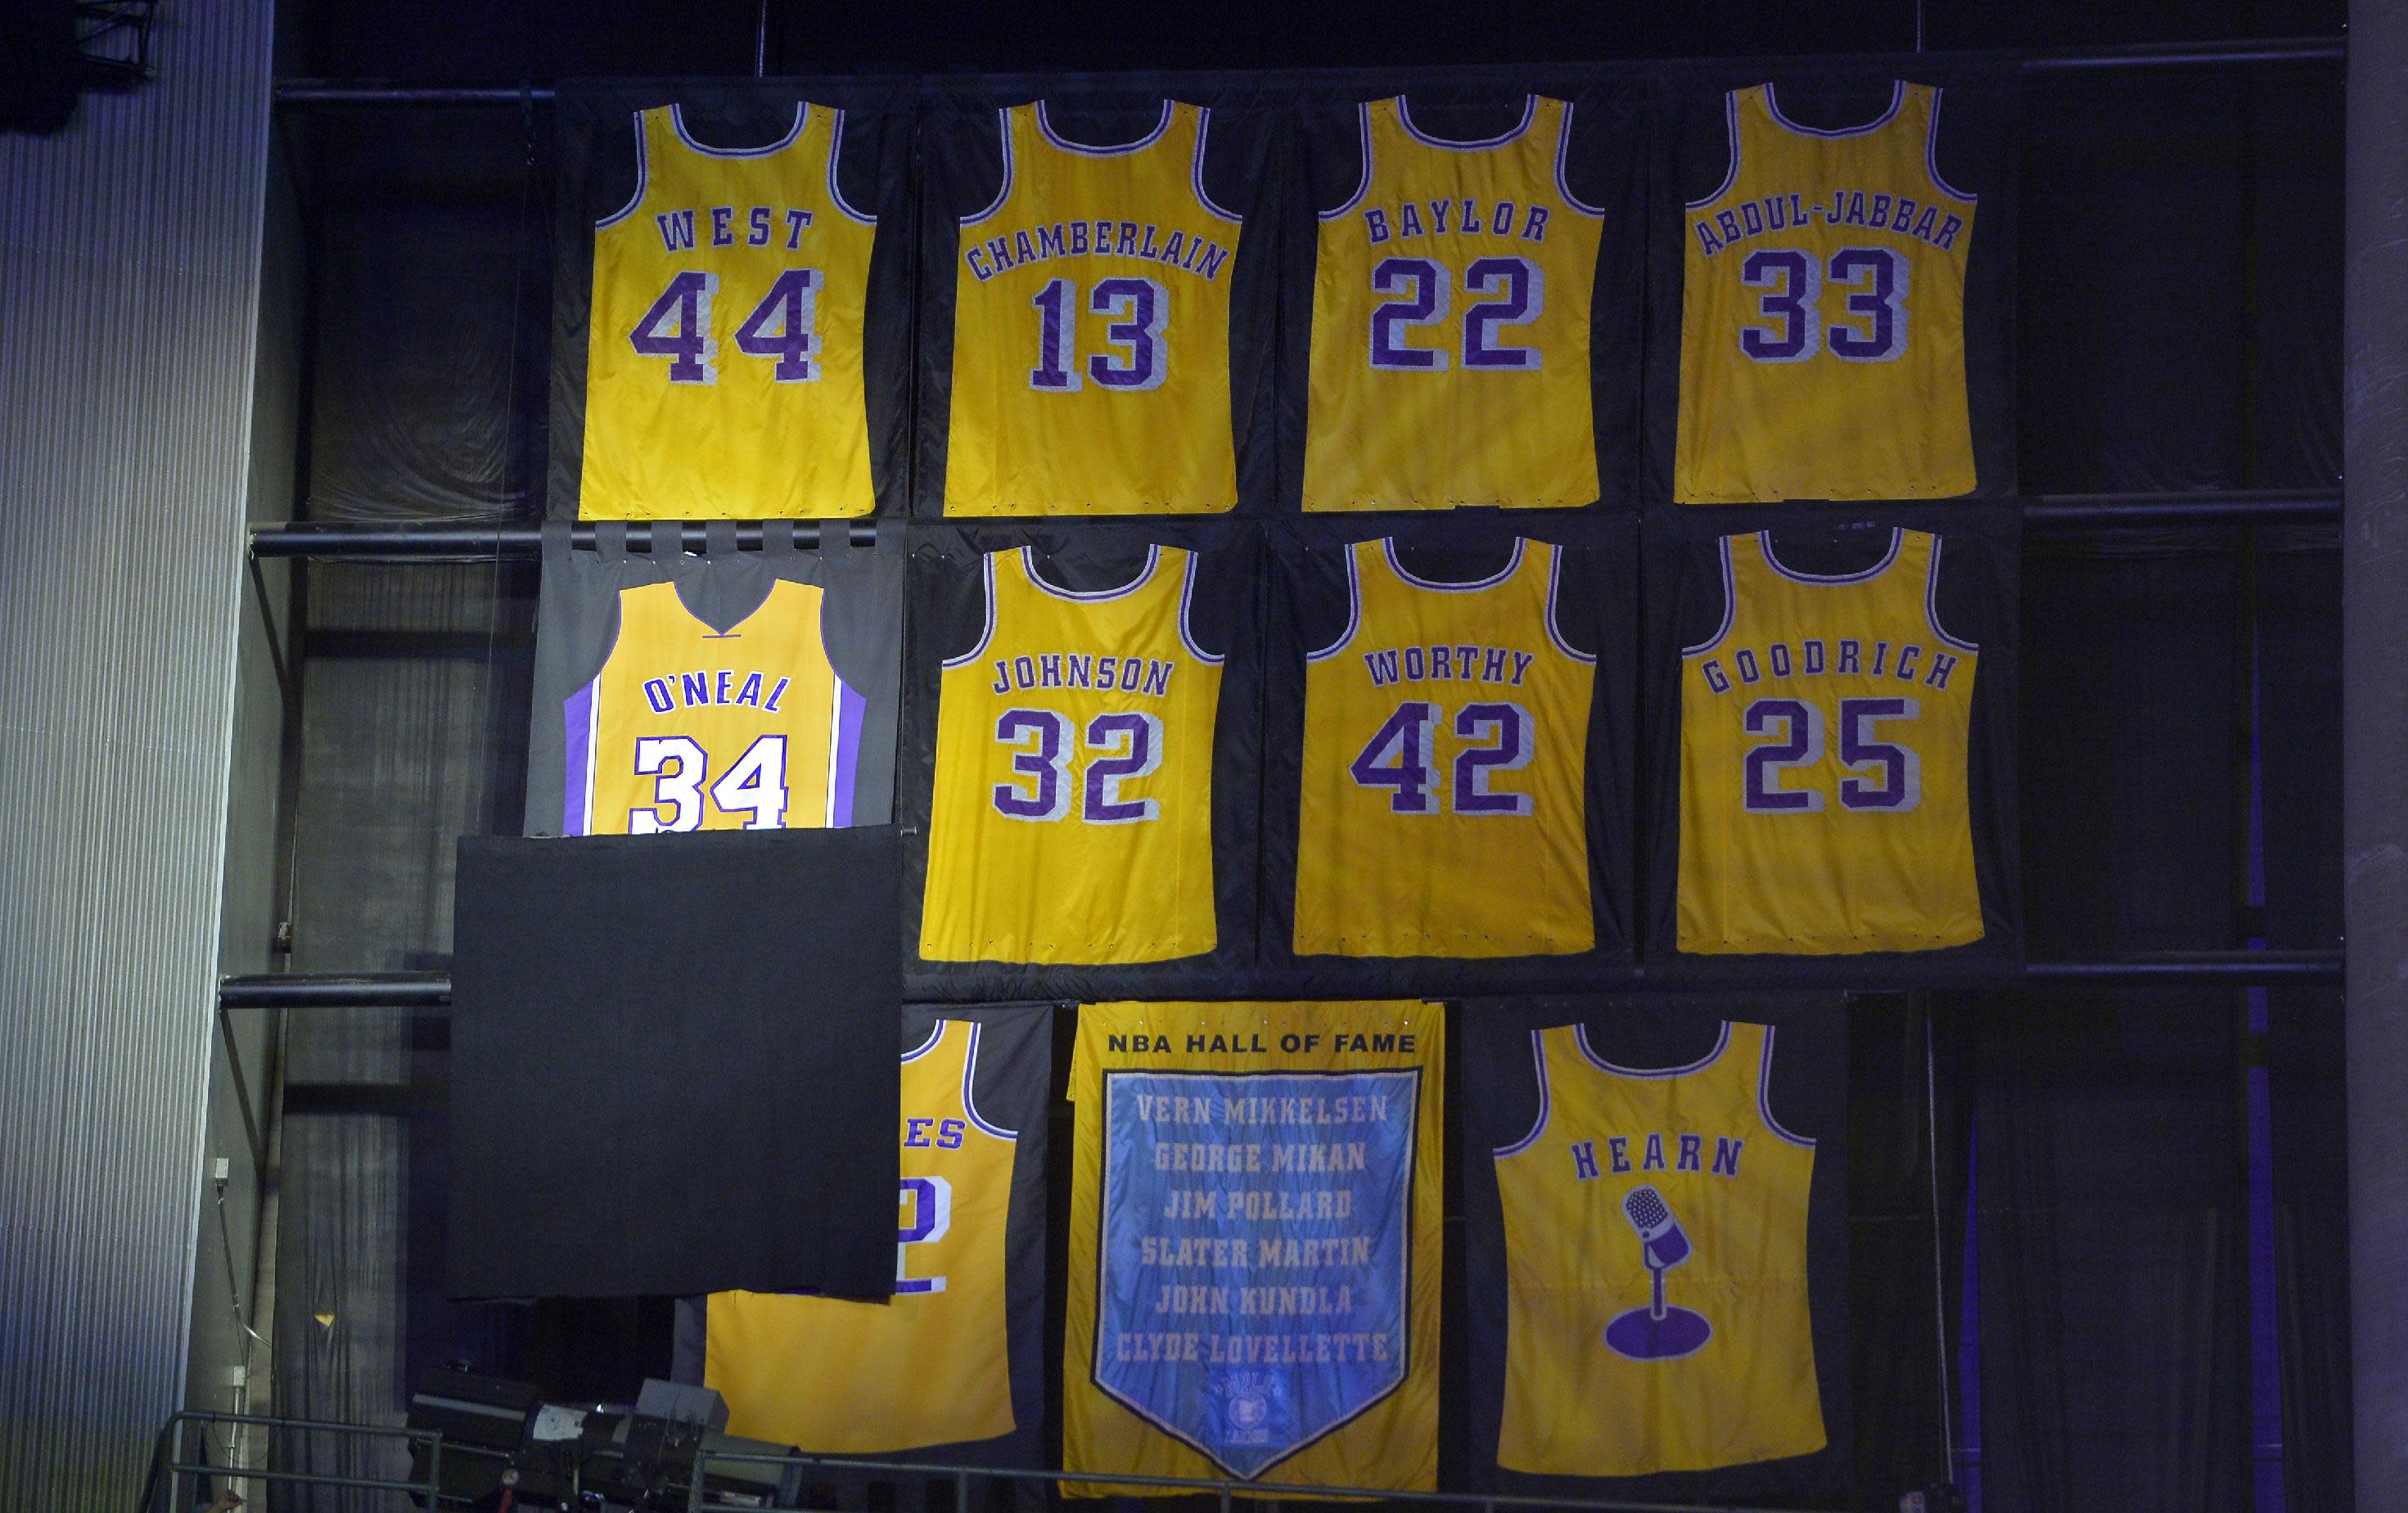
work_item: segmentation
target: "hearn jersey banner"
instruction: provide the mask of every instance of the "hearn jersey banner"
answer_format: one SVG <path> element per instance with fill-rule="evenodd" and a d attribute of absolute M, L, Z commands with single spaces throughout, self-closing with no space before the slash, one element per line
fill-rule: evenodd
<path fill-rule="evenodd" d="M 1419 1490 L 1435 1486 L 1444 1013 L 1440 1005 L 1390 1003 L 1118 1003 L 1082 1007 L 1070 1086 L 1077 1107 L 1065 1364 L 1065 1464 L 1070 1471 Z M 1071 1494 L 1147 1493 L 1147 1487 L 1065 1486 Z"/>

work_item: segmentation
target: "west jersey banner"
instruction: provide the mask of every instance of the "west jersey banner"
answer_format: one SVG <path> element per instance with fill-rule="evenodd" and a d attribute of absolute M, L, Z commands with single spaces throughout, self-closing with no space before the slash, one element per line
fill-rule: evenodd
<path fill-rule="evenodd" d="M 1118 1003 L 1082 1007 L 1070 1085 L 1077 1110 L 1065 1356 L 1065 1465 L 1067 1470 L 1428 1491 L 1436 1473 L 1444 1012 L 1436 1004 L 1383 1003 Z M 1149 1490 L 1067 1484 L 1074 1495 Z"/>

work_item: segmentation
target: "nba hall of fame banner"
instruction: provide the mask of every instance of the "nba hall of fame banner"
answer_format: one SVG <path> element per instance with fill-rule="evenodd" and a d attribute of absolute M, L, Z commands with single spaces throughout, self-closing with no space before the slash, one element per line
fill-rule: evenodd
<path fill-rule="evenodd" d="M 1074 1472 L 1430 1491 L 1436 1477 L 1444 1009 L 1440 1005 L 1387 1001 L 1349 1003 L 1123 1003 L 1082 1006 L 1070 1084 L 1077 1108 L 1065 1352 L 1064 1465 Z M 1145 1486 L 1066 1485 L 1070 1494 L 1148 1493 Z"/>
<path fill-rule="evenodd" d="M 1462 1078 L 1469 1380 L 1469 1474 L 1477 1490 L 1516 1495 L 1842 1505 L 1850 1500 L 1846 1003 L 1840 993 L 1794 993 L 1610 999 L 1576 997 L 1472 1001 L 1465 1009 Z"/>

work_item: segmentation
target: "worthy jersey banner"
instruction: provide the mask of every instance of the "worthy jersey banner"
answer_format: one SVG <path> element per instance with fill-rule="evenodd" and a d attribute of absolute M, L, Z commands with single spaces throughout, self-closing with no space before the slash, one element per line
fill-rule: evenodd
<path fill-rule="evenodd" d="M 1065 1467 L 1072 1471 L 1430 1490 L 1436 1470 L 1444 1011 L 1439 1005 L 1389 1003 L 1117 1003 L 1082 1006 L 1070 1085 L 1077 1110 L 1065 1354 Z M 1148 1490 L 1084 1483 L 1065 1488 L 1080 1496 Z"/>

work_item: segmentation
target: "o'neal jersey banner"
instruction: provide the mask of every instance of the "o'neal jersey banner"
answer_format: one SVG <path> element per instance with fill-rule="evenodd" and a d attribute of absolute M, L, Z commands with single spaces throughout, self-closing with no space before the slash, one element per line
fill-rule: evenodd
<path fill-rule="evenodd" d="M 1065 1467 L 1076 1471 L 1429 1491 L 1436 1472 L 1444 1009 L 1436 1004 L 1374 1003 L 1120 1003 L 1082 1006 L 1071 1077 L 1077 1116 L 1065 1352 Z M 1071 1494 L 1146 1493 L 1145 1487 L 1065 1484 Z"/>
<path fill-rule="evenodd" d="M 1844 1001 L 1829 995 L 1631 1004 L 1562 999 L 1477 1005 L 1465 1024 L 1466 1166 L 1473 1454 L 1482 1485 L 1498 1492 L 1627 1496 L 1671 1501 L 1789 1495 L 1830 1500 L 1847 1488 Z"/>
<path fill-rule="evenodd" d="M 1043 1407 L 1043 1312 L 1045 1107 L 1050 1080 L 1051 1010 L 1033 1007 L 906 1012 L 901 1075 L 900 1178 L 894 1297 L 876 1301 L 759 1292 L 716 1293 L 707 1301 L 705 1382 L 727 1400 L 730 1433 L 819 1453 L 877 1455 L 908 1451 L 913 1460 L 978 1464 L 1037 1464 Z"/>
<path fill-rule="evenodd" d="M 1647 659 L 1654 770 L 1655 946 L 1705 971 L 1703 959 L 1743 955 L 1847 959 L 1820 968 L 1879 978 L 1914 959 L 1925 974 L 2012 962 L 2019 947 L 2013 850 L 2014 520 L 1996 507 L 1927 507 L 1799 527 L 1770 510 L 1690 512 L 1654 522 L 1663 583 Z"/>
<path fill-rule="evenodd" d="M 896 690 L 900 668 L 902 565 L 900 545 L 853 548 L 842 526 L 825 528 L 812 551 L 796 551 L 791 529 L 767 527 L 765 550 L 681 554 L 667 528 L 638 527 L 659 550 L 628 555 L 625 526 L 605 522 L 596 552 L 568 550 L 564 523 L 550 527 L 540 605 L 525 822 L 526 835 L 642 835 L 723 829 L 830 828 L 887 821 L 892 810 Z"/>
<path fill-rule="evenodd" d="M 838 517 L 866 514 L 902 485 L 910 311 L 910 102 L 895 93 L 786 80 L 728 85 L 563 85 L 557 103 L 558 174 L 550 501 L 554 516 L 606 520 Z"/>

